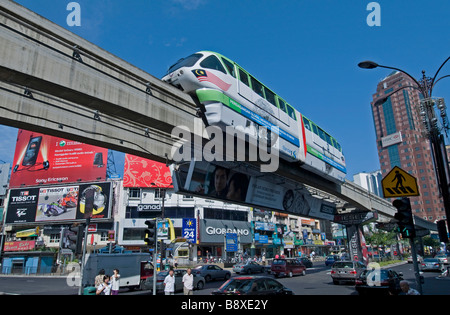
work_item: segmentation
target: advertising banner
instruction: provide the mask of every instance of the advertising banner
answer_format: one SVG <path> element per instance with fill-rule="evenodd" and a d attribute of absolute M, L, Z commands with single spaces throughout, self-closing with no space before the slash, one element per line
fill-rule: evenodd
<path fill-rule="evenodd" d="M 3 249 L 5 252 L 20 251 L 25 251 L 32 250 L 36 247 L 35 246 L 36 241 L 14 241 L 10 242 L 6 241 Z"/>
<path fill-rule="evenodd" d="M 163 163 L 158 162 L 128 154 L 125 154 L 125 158 L 123 182 L 124 187 L 149 187 L 168 188 L 172 188 L 172 179 L 170 169 Z"/>
<path fill-rule="evenodd" d="M 58 184 L 72 182 L 100 181 L 106 179 L 106 165 L 108 149 L 98 147 L 70 140 L 19 129 L 16 144 L 15 152 L 10 180 L 10 188 L 18 188 L 24 185 L 31 186 L 39 185 Z"/>
<path fill-rule="evenodd" d="M 262 174 L 244 165 L 231 162 L 218 164 L 214 164 L 204 161 L 193 161 L 189 163 L 172 166 L 175 191 L 184 194 L 227 201 L 254 207 L 280 211 L 285 214 L 289 213 L 321 219 L 333 220 L 336 210 L 335 205 L 318 198 L 313 197 L 306 188 L 299 184 L 269 173 Z"/>
<path fill-rule="evenodd" d="M 196 219 L 194 218 L 183 218 L 182 225 L 182 237 L 186 239 L 188 242 L 196 244 L 197 240 L 197 226 Z"/>
<path fill-rule="evenodd" d="M 19 223 L 51 222 L 84 220 L 88 215 L 93 219 L 106 219 L 110 218 L 111 198 L 111 182 L 102 182 L 100 183 L 89 183 L 77 185 L 60 186 L 25 188 L 27 189 L 11 189 L 9 198 L 6 218 L 5 222 L 10 224 Z"/>

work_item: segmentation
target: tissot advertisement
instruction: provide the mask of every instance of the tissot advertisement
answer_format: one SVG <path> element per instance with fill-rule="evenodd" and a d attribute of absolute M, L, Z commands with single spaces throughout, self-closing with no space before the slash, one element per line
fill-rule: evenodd
<path fill-rule="evenodd" d="M 87 215 L 94 219 L 106 219 L 110 217 L 110 206 L 111 182 L 103 182 L 101 183 L 91 183 L 78 185 L 42 187 L 21 189 L 11 189 L 9 198 L 6 219 L 6 223 L 25 223 L 42 222 L 71 221 L 85 219 Z"/>

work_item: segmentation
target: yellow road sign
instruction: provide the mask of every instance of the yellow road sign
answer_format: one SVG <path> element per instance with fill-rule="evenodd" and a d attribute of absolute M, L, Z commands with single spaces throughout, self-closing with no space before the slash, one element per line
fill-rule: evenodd
<path fill-rule="evenodd" d="M 416 178 L 400 168 L 395 166 L 381 181 L 383 192 L 385 198 L 415 196 L 420 196 Z"/>

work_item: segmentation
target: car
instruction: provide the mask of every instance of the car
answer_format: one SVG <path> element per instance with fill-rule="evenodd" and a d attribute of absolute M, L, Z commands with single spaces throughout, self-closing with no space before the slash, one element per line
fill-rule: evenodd
<path fill-rule="evenodd" d="M 206 282 L 217 279 L 223 279 L 228 280 L 231 276 L 231 272 L 227 270 L 225 270 L 218 266 L 213 264 L 207 264 L 203 265 L 198 265 L 194 268 L 192 269 L 192 273 L 194 274 L 203 276 L 205 278 Z"/>
<path fill-rule="evenodd" d="M 444 264 L 448 264 L 448 257 L 445 255 L 438 255 L 434 257 L 437 258 L 440 262 Z"/>
<path fill-rule="evenodd" d="M 183 291 L 183 284 L 182 279 L 184 275 L 187 271 L 184 269 L 174 269 L 175 285 L 175 291 Z M 164 280 L 169 273 L 169 271 L 162 271 L 157 274 L 156 292 L 164 292 L 164 283 L 163 285 Z M 194 290 L 199 290 L 203 289 L 206 282 L 205 278 L 200 275 L 192 273 L 194 277 L 194 285 L 193 283 Z M 146 278 L 143 286 L 144 290 L 148 290 L 153 291 L 153 276 Z"/>
<path fill-rule="evenodd" d="M 374 269 L 370 270 L 366 269 L 356 278 L 355 283 L 355 288 L 359 295 L 366 295 L 370 294 L 377 295 L 397 295 L 402 292 L 399 282 L 403 280 L 403 274 L 394 271 L 389 269 Z"/>
<path fill-rule="evenodd" d="M 264 276 L 237 276 L 239 277 L 234 277 L 226 282 L 218 289 L 210 293 L 213 295 L 294 295 L 293 291 L 282 284 L 276 280 L 270 277 Z"/>
<path fill-rule="evenodd" d="M 339 256 L 337 255 L 328 255 L 325 260 L 325 266 L 332 266 L 335 262 L 340 260 Z"/>
<path fill-rule="evenodd" d="M 417 255 L 417 259 L 418 263 L 422 263 L 423 261 L 423 257 L 419 255 Z M 409 263 L 413 263 L 412 255 L 411 255 L 407 258 L 407 262 Z"/>
<path fill-rule="evenodd" d="M 305 265 L 306 268 L 311 268 L 313 267 L 313 263 L 312 262 L 309 258 L 305 257 L 298 257 L 300 258 L 296 258 L 304 265 Z"/>
<path fill-rule="evenodd" d="M 359 276 L 366 268 L 366 267 L 362 262 L 358 261 L 337 261 L 332 265 L 331 274 L 332 279 L 334 284 L 338 284 L 342 281 L 355 281 Z"/>
<path fill-rule="evenodd" d="M 233 265 L 233 271 L 238 274 L 243 273 L 249 274 L 254 273 L 260 273 L 264 271 L 264 266 L 260 265 L 257 263 L 253 261 L 250 260 L 244 263 Z"/>
<path fill-rule="evenodd" d="M 444 269 L 444 264 L 437 258 L 425 258 L 421 264 L 420 265 L 420 270 L 423 271 L 435 271 L 442 272 L 445 268 Z"/>
<path fill-rule="evenodd" d="M 287 259 L 282 258 L 284 259 L 275 259 L 272 261 L 271 270 L 271 274 L 275 275 L 275 277 L 283 276 L 287 276 L 291 277 L 294 275 L 306 275 L 306 268 L 299 260 L 291 258 L 285 258 Z"/>

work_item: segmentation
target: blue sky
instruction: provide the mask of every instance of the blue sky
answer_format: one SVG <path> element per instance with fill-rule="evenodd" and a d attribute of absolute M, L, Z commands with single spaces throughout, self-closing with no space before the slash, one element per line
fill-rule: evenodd
<path fill-rule="evenodd" d="M 384 65 L 398 67 L 419 78 L 423 69 L 431 77 L 450 54 L 450 0 L 383 0 L 377 1 L 381 9 L 381 26 L 370 27 L 366 21 L 370 1 L 338 0 L 143 0 L 78 0 L 81 7 L 81 26 L 69 27 L 66 22 L 68 0 L 17 0 L 17 2 L 158 78 L 162 77 L 169 66 L 177 60 L 199 50 L 211 50 L 219 52 L 235 61 L 284 98 L 300 111 L 338 139 L 344 149 L 349 179 L 357 172 L 379 170 L 373 121 L 369 104 L 378 82 L 391 72 L 386 69 L 363 70 L 356 67 L 359 61 L 372 60 Z M 2 127 L 0 159 L 12 163 L 16 130 Z M 450 77 L 436 84 L 434 96 L 445 97 L 450 106 Z M 450 75 L 450 62 L 441 70 L 440 75 Z"/>

